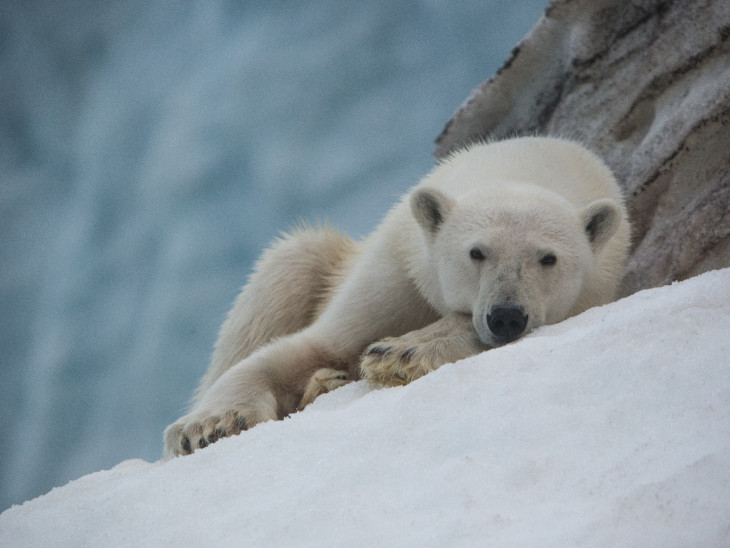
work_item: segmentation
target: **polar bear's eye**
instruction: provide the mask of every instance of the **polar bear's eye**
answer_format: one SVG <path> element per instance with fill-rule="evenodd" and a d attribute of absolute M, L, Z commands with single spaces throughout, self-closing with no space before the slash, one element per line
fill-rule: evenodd
<path fill-rule="evenodd" d="M 547 254 L 540 259 L 540 263 L 544 266 L 550 266 L 555 264 L 557 260 L 557 259 L 555 255 L 550 253 L 551 254 Z"/>
<path fill-rule="evenodd" d="M 471 259 L 478 261 L 482 261 L 485 260 L 485 257 L 481 250 L 477 248 L 472 248 L 469 253 Z"/>

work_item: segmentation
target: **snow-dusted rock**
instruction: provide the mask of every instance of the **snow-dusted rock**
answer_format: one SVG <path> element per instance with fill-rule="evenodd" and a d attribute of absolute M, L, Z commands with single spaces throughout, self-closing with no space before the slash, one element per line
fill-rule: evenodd
<path fill-rule="evenodd" d="M 461 144 L 479 137 L 497 138 L 534 132 L 556 134 L 577 138 L 592 146 L 607 162 L 625 186 L 634 227 L 634 247 L 624 284 L 625 294 L 730 264 L 730 10 L 725 0 L 672 1 L 588 0 L 556 0 L 495 76 L 478 87 L 454 115 L 437 140 L 436 155 L 441 156 Z"/>

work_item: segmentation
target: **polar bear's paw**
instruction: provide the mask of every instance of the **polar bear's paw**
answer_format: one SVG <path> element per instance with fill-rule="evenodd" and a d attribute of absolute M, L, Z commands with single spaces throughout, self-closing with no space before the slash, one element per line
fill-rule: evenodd
<path fill-rule="evenodd" d="M 351 379 L 347 371 L 339 370 L 328 368 L 321 368 L 312 375 L 297 410 L 302 409 L 314 401 L 319 396 L 351 382 Z"/>
<path fill-rule="evenodd" d="M 471 316 L 455 313 L 446 316 L 423 328 L 410 332 L 398 337 L 385 338 L 367 347 L 363 355 L 360 366 L 362 377 L 381 384 L 394 386 L 406 384 L 444 365 L 476 354 L 488 348 L 480 340 L 472 325 Z"/>
<path fill-rule="evenodd" d="M 177 422 L 169 426 L 165 431 L 165 457 L 169 457 L 190 454 L 197 449 L 206 447 L 221 438 L 238 434 L 251 426 L 243 413 L 232 410 L 220 416 L 212 416 L 205 418 L 190 418 L 184 417 Z"/>
<path fill-rule="evenodd" d="M 440 367 L 444 362 L 439 359 L 439 352 L 434 352 L 433 341 L 427 342 L 416 342 L 407 336 L 402 337 L 386 338 L 371 345 L 366 349 L 360 365 L 362 378 L 381 384 L 391 386 L 404 385 Z"/>
<path fill-rule="evenodd" d="M 261 422 L 277 418 L 274 409 L 264 412 L 251 406 L 242 406 L 219 413 L 209 412 L 203 410 L 195 410 L 166 428 L 164 435 L 165 446 L 162 459 L 191 454 L 196 450 L 204 448 L 222 438 L 236 435 L 248 429 Z"/>

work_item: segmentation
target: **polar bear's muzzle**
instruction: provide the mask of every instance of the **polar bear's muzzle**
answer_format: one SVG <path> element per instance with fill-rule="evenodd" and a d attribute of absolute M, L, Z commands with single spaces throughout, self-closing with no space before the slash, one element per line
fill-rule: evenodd
<path fill-rule="evenodd" d="M 504 344 L 516 340 L 524 333 L 528 323 L 528 317 L 523 306 L 508 303 L 492 305 L 487 316 L 487 325 L 497 342 Z"/>

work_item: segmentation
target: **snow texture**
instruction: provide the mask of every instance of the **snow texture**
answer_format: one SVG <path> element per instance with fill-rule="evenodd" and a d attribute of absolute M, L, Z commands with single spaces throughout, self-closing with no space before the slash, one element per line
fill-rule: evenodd
<path fill-rule="evenodd" d="M 311 407 L 283 421 L 265 423 L 189 456 L 165 462 L 126 461 L 109 471 L 93 473 L 27 503 L 9 509 L 0 516 L 0 546 L 10 546 L 478 546 L 728 546 L 730 540 L 730 268 L 662 288 L 648 290 L 549 327 L 541 328 L 518 342 L 442 368 L 403 388 L 375 389 L 360 381 L 321 397 Z"/>

